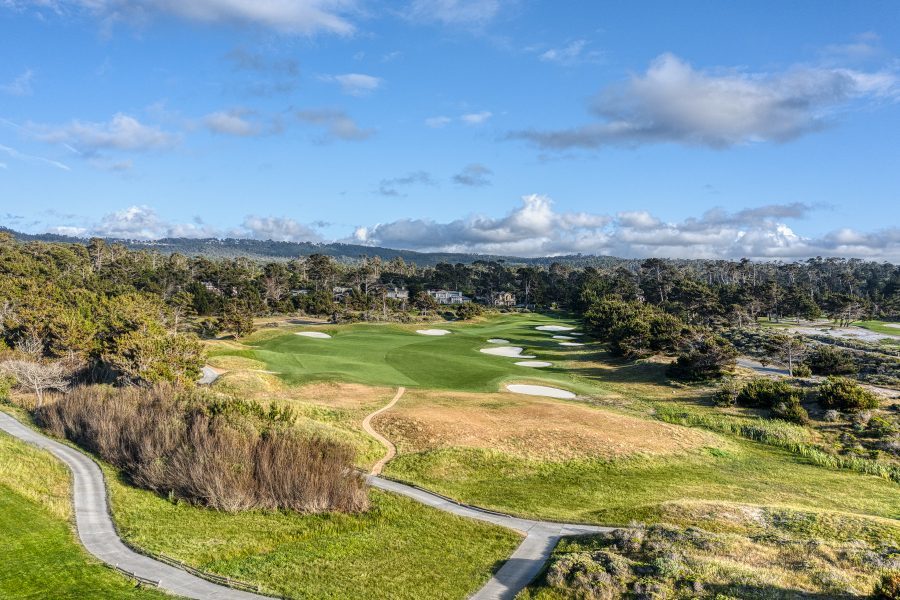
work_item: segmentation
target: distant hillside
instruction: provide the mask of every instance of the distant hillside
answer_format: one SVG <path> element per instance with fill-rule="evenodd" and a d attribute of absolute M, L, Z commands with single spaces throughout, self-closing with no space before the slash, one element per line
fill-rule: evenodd
<path fill-rule="evenodd" d="M 354 262 L 362 256 L 379 257 L 384 261 L 397 257 L 420 266 L 432 266 L 440 262 L 469 264 L 478 261 L 504 261 L 510 264 L 546 265 L 557 262 L 573 266 L 599 266 L 631 262 L 626 259 L 603 256 L 589 256 L 577 255 L 531 258 L 460 253 L 430 253 L 342 243 L 283 242 L 267 240 L 200 238 L 168 238 L 149 241 L 106 238 L 107 243 L 120 243 L 132 249 L 150 249 L 168 254 L 177 252 L 189 256 L 202 256 L 223 258 L 244 257 L 260 260 L 285 260 L 317 253 L 330 256 L 342 262 Z M 53 234 L 26 234 L 0 226 L 0 232 L 10 233 L 19 240 L 85 244 L 87 239 Z"/>

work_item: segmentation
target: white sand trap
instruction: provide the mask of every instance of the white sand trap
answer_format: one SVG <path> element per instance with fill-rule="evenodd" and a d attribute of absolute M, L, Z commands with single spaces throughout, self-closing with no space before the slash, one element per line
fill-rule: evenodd
<path fill-rule="evenodd" d="M 480 352 L 491 355 L 515 358 L 536 358 L 532 355 L 522 355 L 523 347 L 502 346 L 495 348 L 486 348 L 480 349 Z"/>
<path fill-rule="evenodd" d="M 536 396 L 540 396 L 564 399 L 572 399 L 577 396 L 573 393 L 562 389 L 545 386 L 533 385 L 512 384 L 506 386 L 507 390 L 513 393 Z"/>
<path fill-rule="evenodd" d="M 441 329 L 425 329 L 421 330 L 416 330 L 416 333 L 423 335 L 434 336 L 441 336 L 450 334 L 451 332 L 447 330 Z"/>
<path fill-rule="evenodd" d="M 488 343 L 497 344 L 509 344 L 510 342 L 509 340 L 498 338 L 492 338 L 487 340 Z"/>
<path fill-rule="evenodd" d="M 564 346 L 572 347 L 573 346 L 584 346 L 584 343 L 574 342 L 560 342 L 559 345 Z"/>
<path fill-rule="evenodd" d="M 890 328 L 900 329 L 900 323 L 887 323 L 886 326 Z"/>
<path fill-rule="evenodd" d="M 521 361 L 514 363 L 518 366 L 538 368 L 552 366 L 552 362 L 530 360 Z"/>
<path fill-rule="evenodd" d="M 553 335 L 552 337 L 553 339 L 562 340 L 574 340 L 575 338 L 570 335 Z"/>
<path fill-rule="evenodd" d="M 296 332 L 295 335 L 302 336 L 311 338 L 324 339 L 328 339 L 332 337 L 331 335 L 322 332 L 312 331 L 304 332 Z"/>
<path fill-rule="evenodd" d="M 570 331 L 576 328 L 573 327 L 557 325 L 543 325 L 538 327 L 537 325 L 536 330 L 543 331 Z"/>

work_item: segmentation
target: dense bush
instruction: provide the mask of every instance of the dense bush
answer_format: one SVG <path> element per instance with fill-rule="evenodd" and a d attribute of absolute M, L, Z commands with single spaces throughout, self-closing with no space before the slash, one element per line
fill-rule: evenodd
<path fill-rule="evenodd" d="M 722 383 L 713 394 L 713 403 L 717 406 L 723 407 L 732 406 L 736 404 L 737 397 L 742 387 L 733 379 L 728 379 Z"/>
<path fill-rule="evenodd" d="M 835 375 L 846 375 L 855 374 L 859 369 L 852 353 L 838 349 L 829 345 L 820 345 L 807 357 L 807 362 L 813 374 L 826 376 Z"/>
<path fill-rule="evenodd" d="M 798 397 L 792 396 L 790 400 L 786 402 L 780 402 L 773 406 L 772 411 L 773 417 L 799 424 L 804 425 L 809 423 L 809 414 L 801 404 Z"/>
<path fill-rule="evenodd" d="M 884 572 L 876 585 L 872 597 L 876 600 L 900 600 L 900 570 L 895 569 Z"/>
<path fill-rule="evenodd" d="M 737 396 L 736 403 L 741 406 L 753 408 L 773 408 L 779 404 L 792 405 L 800 401 L 800 390 L 783 381 L 778 381 L 765 378 L 759 378 L 750 381 L 743 387 Z"/>
<path fill-rule="evenodd" d="M 465 302 L 457 307 L 455 311 L 456 317 L 461 320 L 467 320 L 482 314 L 483 310 L 481 305 L 470 302 Z"/>
<path fill-rule="evenodd" d="M 812 375 L 811 368 L 807 364 L 801 363 L 794 366 L 793 371 L 793 376 L 800 378 L 806 378 Z"/>
<path fill-rule="evenodd" d="M 352 513 L 366 509 L 368 500 L 363 480 L 353 471 L 353 451 L 346 445 L 300 434 L 286 426 L 291 414 L 276 410 L 267 412 L 249 402 L 209 401 L 199 396 L 180 396 L 169 386 L 119 390 L 96 386 L 77 388 L 56 403 L 35 410 L 36 422 L 57 436 L 67 438 L 124 471 L 135 485 L 215 509 L 230 512 L 251 509 L 287 509 L 303 512 L 343 511 Z"/>
<path fill-rule="evenodd" d="M 627 301 L 611 298 L 593 302 L 584 315 L 587 326 L 601 339 L 609 342 L 611 354 L 633 358 L 647 356 L 655 352 L 664 352 L 674 350 L 685 326 L 679 319 L 652 305 L 636 301 Z"/>
<path fill-rule="evenodd" d="M 830 377 L 817 389 L 819 402 L 825 409 L 834 409 L 846 411 L 856 411 L 871 408 L 877 408 L 879 404 L 878 397 L 854 381 L 843 377 Z"/>
<path fill-rule="evenodd" d="M 666 374 L 677 379 L 698 381 L 712 379 L 722 376 L 726 370 L 734 367 L 737 352 L 730 342 L 721 337 L 707 334 L 700 334 L 685 339 L 681 344 L 677 359 L 671 363 Z"/>

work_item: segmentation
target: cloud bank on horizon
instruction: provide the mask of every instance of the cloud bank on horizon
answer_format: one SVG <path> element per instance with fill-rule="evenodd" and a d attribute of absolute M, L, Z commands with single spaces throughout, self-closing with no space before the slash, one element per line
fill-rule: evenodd
<path fill-rule="evenodd" d="M 305 224 L 288 217 L 247 215 L 238 227 L 219 229 L 198 219 L 185 223 L 166 221 L 148 206 L 134 206 L 105 215 L 95 224 L 45 227 L 46 232 L 81 237 L 94 236 L 141 240 L 168 238 L 241 238 L 290 242 L 340 242 L 426 252 L 470 253 L 526 257 L 539 257 L 577 254 L 643 258 L 650 257 L 720 259 L 797 260 L 817 256 L 851 256 L 870 260 L 900 262 L 900 227 L 891 227 L 867 234 L 845 227 L 817 237 L 802 236 L 784 222 L 803 219 L 819 208 L 800 203 L 766 205 L 731 212 L 718 207 L 679 222 L 665 222 L 646 211 L 622 211 L 611 214 L 557 212 L 548 196 L 533 194 L 522 197 L 520 205 L 501 218 L 473 215 L 444 223 L 426 219 L 405 219 L 356 228 L 350 236 L 330 240 L 320 230 L 324 224 Z"/>

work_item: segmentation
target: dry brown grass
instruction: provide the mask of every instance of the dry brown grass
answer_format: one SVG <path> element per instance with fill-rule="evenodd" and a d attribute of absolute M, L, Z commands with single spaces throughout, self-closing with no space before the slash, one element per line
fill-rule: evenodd
<path fill-rule="evenodd" d="M 137 486 L 181 498 L 207 507 L 230 512 L 252 509 L 285 509 L 311 513 L 327 511 L 358 512 L 368 507 L 368 495 L 362 479 L 353 471 L 354 452 L 350 446 L 313 435 L 304 435 L 288 426 L 289 413 L 265 411 L 257 404 L 183 395 L 172 387 L 114 389 L 95 386 L 78 388 L 57 402 L 35 409 L 36 422 L 56 435 L 69 439 L 123 470 Z"/>
<path fill-rule="evenodd" d="M 372 424 L 396 444 L 401 454 L 450 447 L 465 447 L 497 450 L 511 455 L 528 459 L 559 461 L 581 458 L 619 458 L 638 454 L 663 455 L 683 452 L 698 447 L 716 443 L 716 436 L 705 432 L 641 419 L 578 404 L 538 398 L 522 398 L 508 394 L 476 394 L 411 390 L 392 410 L 378 416 Z"/>

